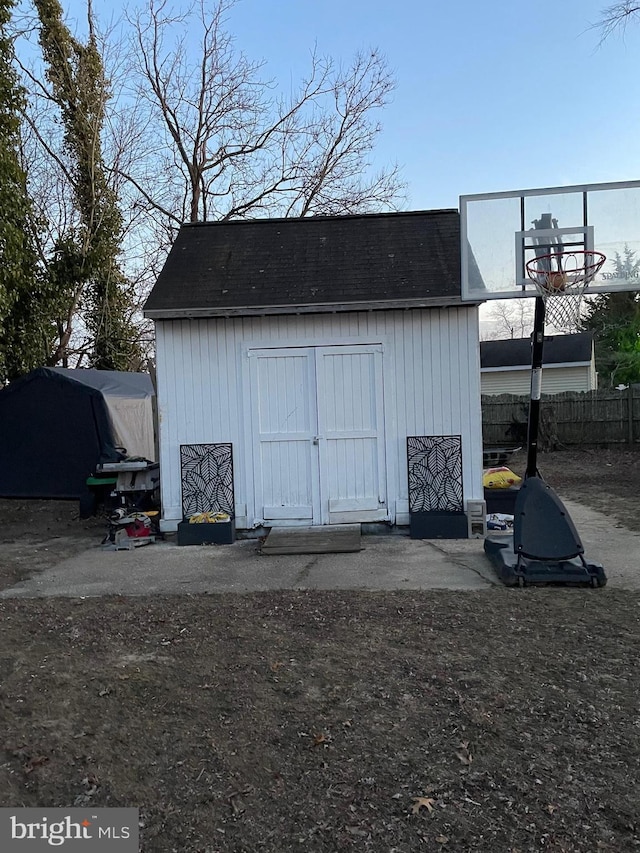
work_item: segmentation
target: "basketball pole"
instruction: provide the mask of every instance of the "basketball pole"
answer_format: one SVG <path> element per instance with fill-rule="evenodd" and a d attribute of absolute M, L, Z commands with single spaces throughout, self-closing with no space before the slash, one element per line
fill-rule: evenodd
<path fill-rule="evenodd" d="M 537 458 L 541 397 L 542 372 L 544 341 L 545 303 L 541 296 L 537 296 L 535 302 L 534 324 L 532 336 L 531 377 L 531 385 L 527 435 L 527 461 L 525 478 L 539 476 L 537 466 Z"/>

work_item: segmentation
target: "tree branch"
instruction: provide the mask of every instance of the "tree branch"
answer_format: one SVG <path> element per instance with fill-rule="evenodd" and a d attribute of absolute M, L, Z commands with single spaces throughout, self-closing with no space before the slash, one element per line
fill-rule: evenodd
<path fill-rule="evenodd" d="M 640 15 L 640 4 L 631 0 L 623 0 L 623 2 L 618 2 L 605 8 L 602 12 L 600 20 L 595 25 L 602 33 L 601 42 L 603 42 L 611 35 L 615 32 L 620 30 L 624 31 L 631 21 Z"/>

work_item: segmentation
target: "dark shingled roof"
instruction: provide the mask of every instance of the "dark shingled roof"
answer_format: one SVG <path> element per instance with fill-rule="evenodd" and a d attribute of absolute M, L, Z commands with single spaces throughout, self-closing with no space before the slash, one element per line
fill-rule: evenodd
<path fill-rule="evenodd" d="M 543 365 L 589 362 L 592 356 L 593 332 L 582 333 L 545 338 L 543 361 Z M 531 339 L 525 339 L 513 339 L 484 341 L 480 343 L 481 360 L 481 368 L 531 366 Z"/>
<path fill-rule="evenodd" d="M 372 308 L 434 306 L 460 304 L 460 217 L 456 210 L 285 219 L 242 220 L 183 225 L 144 308 L 146 317 L 194 317 Z"/>

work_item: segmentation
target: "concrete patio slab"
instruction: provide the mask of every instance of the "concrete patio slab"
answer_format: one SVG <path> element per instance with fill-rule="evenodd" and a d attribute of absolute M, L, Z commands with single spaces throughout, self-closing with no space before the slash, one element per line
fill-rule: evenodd
<path fill-rule="evenodd" d="M 170 542 L 158 543 L 131 551 L 105 551 L 98 545 L 0 593 L 0 598 L 55 596 L 71 597 L 113 595 L 191 594 L 293 589 L 427 590 L 440 589 L 472 591 L 501 585 L 484 553 L 482 540 L 413 540 L 405 535 L 366 535 L 362 537 L 362 550 L 354 553 L 260 556 L 258 540 L 240 540 L 232 545 L 180 547 Z M 611 518 L 574 502 L 564 501 L 584 542 L 588 558 L 604 564 L 608 579 L 608 587 L 640 590 L 640 534 L 621 527 Z"/>

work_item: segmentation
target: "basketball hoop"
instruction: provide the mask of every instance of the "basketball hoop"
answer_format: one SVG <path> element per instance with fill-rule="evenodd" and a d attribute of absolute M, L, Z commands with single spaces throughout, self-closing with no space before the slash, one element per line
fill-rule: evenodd
<path fill-rule="evenodd" d="M 549 323 L 560 330 L 575 330 L 585 289 L 592 281 L 606 260 L 605 254 L 595 251 L 568 251 L 541 255 L 530 260 L 526 264 L 527 274 L 534 284 L 538 293 L 545 301 L 545 316 Z"/>

